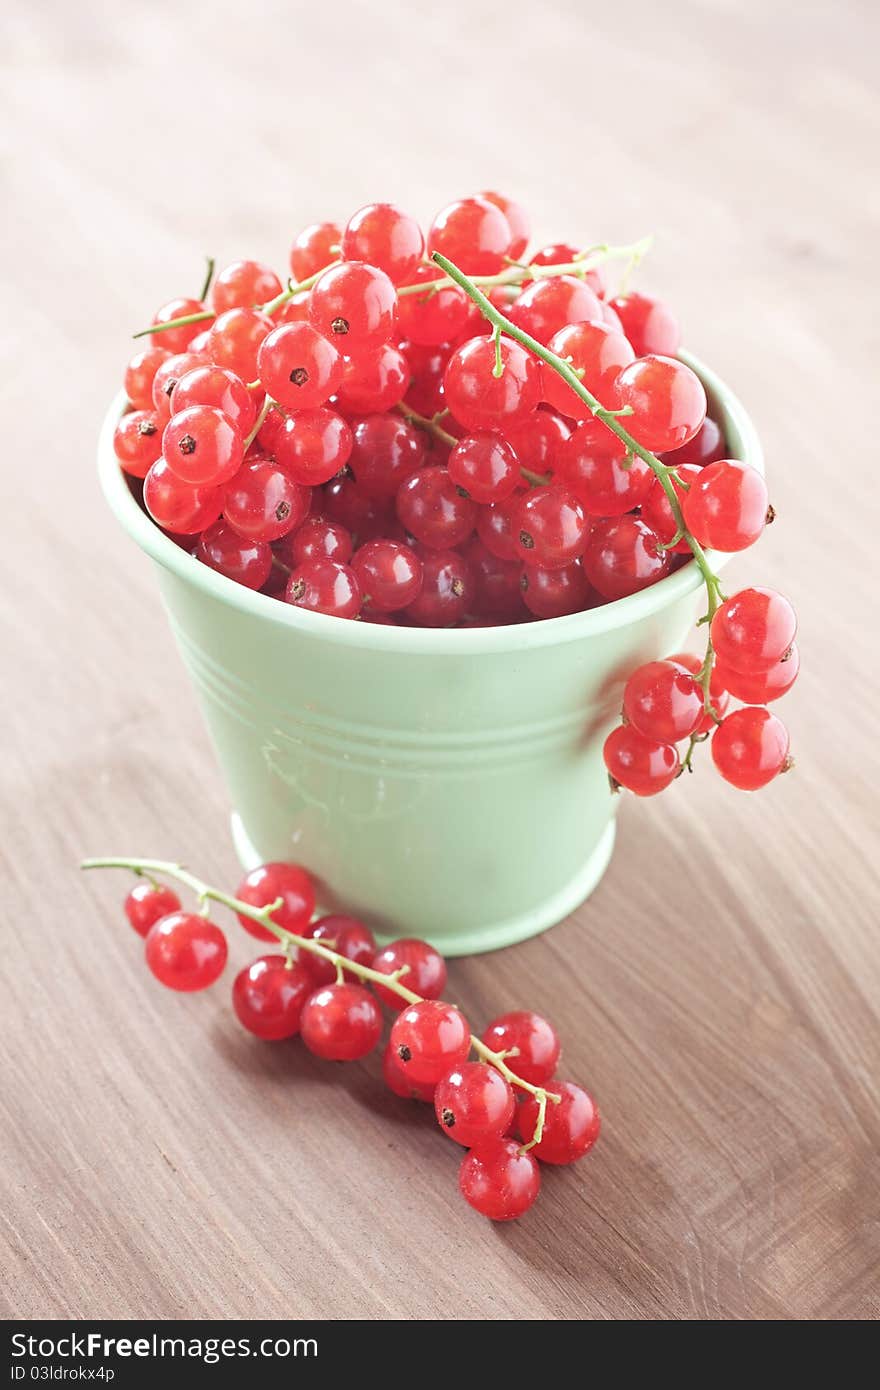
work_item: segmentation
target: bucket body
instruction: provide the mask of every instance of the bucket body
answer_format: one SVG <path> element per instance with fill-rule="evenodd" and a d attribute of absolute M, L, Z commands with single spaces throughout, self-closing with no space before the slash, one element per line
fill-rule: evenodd
<path fill-rule="evenodd" d="M 421 935 L 448 956 L 493 949 L 543 931 L 577 906 L 597 883 L 611 855 L 616 799 L 610 792 L 602 758 L 603 739 L 619 715 L 622 684 L 635 665 L 680 648 L 703 601 L 699 572 L 691 564 L 638 595 L 571 617 L 504 627 L 438 631 L 350 622 L 304 611 L 239 586 L 197 562 L 161 533 L 134 499 L 112 453 L 112 431 L 124 404 L 118 401 L 108 416 L 101 442 L 101 479 L 115 513 L 158 564 L 160 586 L 174 633 L 193 682 L 228 786 L 237 848 L 244 863 L 297 860 L 317 876 L 322 907 L 347 911 L 368 921 L 380 936 Z M 759 444 L 744 411 L 721 383 L 699 367 L 733 454 L 761 466 Z"/>

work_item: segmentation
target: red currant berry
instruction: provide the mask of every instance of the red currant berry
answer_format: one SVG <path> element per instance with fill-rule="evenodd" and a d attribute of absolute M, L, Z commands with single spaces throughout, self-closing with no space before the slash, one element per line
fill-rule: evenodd
<path fill-rule="evenodd" d="M 368 416 L 356 424 L 349 465 L 360 489 L 366 497 L 387 501 L 395 497 L 402 482 L 422 466 L 426 450 L 425 435 L 396 414 L 378 414 Z"/>
<path fill-rule="evenodd" d="M 423 347 L 410 341 L 401 344 L 409 376 L 409 382 L 405 395 L 406 403 L 419 414 L 430 418 L 444 409 L 444 400 L 442 382 L 449 351 L 446 347 Z M 400 304 L 407 303 L 403 299 Z"/>
<path fill-rule="evenodd" d="M 561 447 L 570 436 L 571 430 L 563 417 L 545 406 L 541 406 L 534 412 L 520 421 L 505 424 L 503 435 L 514 451 L 520 465 L 540 475 L 555 471 Z"/>
<path fill-rule="evenodd" d="M 270 862 L 253 868 L 239 884 L 235 896 L 241 901 L 255 908 L 266 908 L 281 898 L 280 906 L 271 913 L 271 920 L 285 930 L 298 935 L 305 935 L 315 906 L 315 889 L 310 875 L 299 865 L 281 862 Z M 244 929 L 259 940 L 278 941 L 274 932 L 240 913 L 237 918 Z"/>
<path fill-rule="evenodd" d="M 433 466 L 417 471 L 404 482 L 397 492 L 396 505 L 398 518 L 407 531 L 423 544 L 435 550 L 453 549 L 463 543 L 473 532 L 477 517 L 477 505 L 460 492 L 445 468 Z"/>
<path fill-rule="evenodd" d="M 242 535 L 250 539 L 271 542 L 279 539 L 297 527 L 308 514 L 311 503 L 311 490 L 297 483 L 280 467 L 271 460 L 259 459 L 254 462 L 246 462 L 225 489 L 223 504 L 224 516 L 231 526 Z"/>
<path fill-rule="evenodd" d="M 191 339 L 188 349 L 189 352 L 202 356 L 207 363 L 208 359 L 209 334 L 209 326 L 205 326 L 202 332 L 197 333 L 195 337 Z"/>
<path fill-rule="evenodd" d="M 580 563 L 574 562 L 561 568 L 549 569 L 527 564 L 523 567 L 520 580 L 520 588 L 524 604 L 534 616 L 540 619 L 548 619 L 570 615 L 590 607 L 595 596 Z"/>
<path fill-rule="evenodd" d="M 384 612 L 394 612 L 406 607 L 419 595 L 422 583 L 422 565 L 414 551 L 409 547 L 392 540 L 377 539 L 368 542 L 355 553 L 351 566 L 358 578 L 363 596 L 364 608 Z"/>
<path fill-rule="evenodd" d="M 255 260 L 240 260 L 232 263 L 219 272 L 214 282 L 212 292 L 212 303 L 216 313 L 220 314 L 232 308 L 259 306 L 276 298 L 282 291 L 281 281 L 271 268 Z"/>
<path fill-rule="evenodd" d="M 799 670 L 799 655 L 797 644 L 793 642 L 783 658 L 767 670 L 750 673 L 741 672 L 718 661 L 712 676 L 717 676 L 720 685 L 735 698 L 751 705 L 764 705 L 785 695 L 796 681 Z M 719 714 L 723 713 L 713 698 L 713 704 Z"/>
<path fill-rule="evenodd" d="M 724 458 L 727 452 L 724 435 L 720 427 L 711 417 L 707 416 L 702 425 L 692 439 L 669 454 L 661 455 L 662 461 L 679 468 L 683 465 L 696 465 L 701 467 Z"/>
<path fill-rule="evenodd" d="M 523 1080 L 537 1086 L 542 1086 L 554 1077 L 561 1054 L 561 1044 L 557 1031 L 549 1021 L 531 1010 L 509 1012 L 492 1021 L 482 1034 L 482 1041 L 496 1053 L 509 1053 L 516 1048 L 516 1055 L 506 1055 L 504 1059 L 509 1069 Z"/>
<path fill-rule="evenodd" d="M 333 560 L 339 563 L 349 563 L 353 552 L 352 536 L 344 527 L 336 523 L 317 518 L 309 518 L 294 532 L 283 538 L 277 545 L 276 552 L 281 561 L 294 568 L 307 561 L 321 559 Z"/>
<path fill-rule="evenodd" d="M 312 288 L 309 309 L 309 320 L 314 329 L 347 353 L 356 353 L 366 348 L 377 347 L 389 339 L 395 324 L 397 299 L 394 286 L 384 271 L 362 262 L 346 261 L 325 271 Z"/>
<path fill-rule="evenodd" d="M 606 407 L 617 406 L 616 383 L 621 369 L 633 362 L 635 354 L 626 338 L 604 323 L 589 322 L 567 325 L 552 336 L 549 346 L 554 353 L 566 360 L 578 375 L 584 387 Z M 586 419 L 591 413 L 590 407 L 558 373 L 545 364 L 542 368 L 542 384 L 543 398 L 562 413 L 574 419 Z"/>
<path fill-rule="evenodd" d="M 354 571 L 347 565 L 328 560 L 310 560 L 301 564 L 291 573 L 285 591 L 284 598 L 287 603 L 327 615 L 342 618 L 356 618 L 363 602 L 358 578 Z"/>
<path fill-rule="evenodd" d="M 437 1082 L 454 1067 L 464 1062 L 470 1049 L 470 1028 L 463 1014 L 455 1007 L 440 1000 L 424 999 L 416 1004 L 409 1004 L 399 1013 L 392 1026 L 390 1041 L 403 1070 L 417 1081 Z"/>
<path fill-rule="evenodd" d="M 340 253 L 342 238 L 342 229 L 333 222 L 324 222 L 308 225 L 295 239 L 290 250 L 290 265 L 292 276 L 296 282 L 300 282 L 316 274 L 330 264 Z"/>
<path fill-rule="evenodd" d="M 172 416 L 164 431 L 162 441 L 163 457 L 176 476 L 193 485 L 220 485 L 229 481 L 241 466 L 244 452 L 241 434 L 227 417 L 214 407 L 198 405 L 188 408 Z"/>
<path fill-rule="evenodd" d="M 522 1216 L 534 1204 L 540 1189 L 540 1174 L 538 1165 L 530 1152 L 522 1152 L 518 1141 L 499 1137 L 485 1141 L 465 1155 L 462 1161 L 459 1178 L 460 1191 L 468 1204 L 482 1215 L 497 1221 L 513 1220 Z"/>
<path fill-rule="evenodd" d="M 674 358 L 680 346 L 681 336 L 679 323 L 669 307 L 661 301 L 640 293 L 629 293 L 612 299 L 611 304 L 622 324 L 626 336 L 632 345 L 638 358 L 655 353 Z"/>
<path fill-rule="evenodd" d="M 515 422 L 530 414 L 537 406 L 541 398 L 541 378 L 538 361 L 514 340 L 502 336 L 500 340 L 501 357 L 503 369 L 500 377 L 494 376 L 495 348 L 491 337 L 472 337 L 451 355 L 444 376 L 444 390 L 447 406 L 459 422 L 470 432 L 505 426 L 509 422 Z"/>
<path fill-rule="evenodd" d="M 193 323 L 172 328 L 167 328 L 151 335 L 154 345 L 175 353 L 184 352 L 196 334 L 202 330 L 203 323 Z M 161 306 L 153 316 L 152 325 L 163 324 L 181 318 L 205 312 L 204 302 L 190 298 L 176 298 Z"/>
<path fill-rule="evenodd" d="M 347 1061 L 360 1059 L 373 1050 L 379 1041 L 382 1029 L 382 1016 L 376 1001 L 366 989 L 357 984 L 342 983 L 325 986 L 311 995 L 306 1002 L 301 1014 L 300 1027 L 303 1042 L 312 1053 L 326 1060 Z"/>
<path fill-rule="evenodd" d="M 751 791 L 762 788 L 791 765 L 789 757 L 789 736 L 785 725 L 771 712 L 761 706 L 746 706 L 726 716 L 717 727 L 711 741 L 713 760 L 718 771 L 725 780 L 740 790 Z"/>
<path fill-rule="evenodd" d="M 434 219 L 428 234 L 428 253 L 440 252 L 468 275 L 493 275 L 500 271 L 510 253 L 513 237 L 509 223 L 499 207 L 481 196 L 458 200 L 442 209 Z"/>
<path fill-rule="evenodd" d="M 143 497 L 145 507 L 155 522 L 161 527 L 178 535 L 194 535 L 201 532 L 218 519 L 223 503 L 223 488 L 214 486 L 196 486 L 183 482 L 169 467 L 164 459 L 160 458 L 151 467 L 145 478 Z"/>
<path fill-rule="evenodd" d="M 418 554 L 422 564 L 422 590 L 405 611 L 408 621 L 416 626 L 437 627 L 449 627 L 461 620 L 475 601 L 475 581 L 472 568 L 466 557 L 456 550 L 439 551 L 428 549 Z"/>
<path fill-rule="evenodd" d="M 601 302 L 591 288 L 582 281 L 571 276 L 535 280 L 525 288 L 510 310 L 509 317 L 522 330 L 546 346 L 555 335 L 567 325 L 589 322 L 602 324 L 603 320 Z"/>
<path fill-rule="evenodd" d="M 377 949 L 375 939 L 369 928 L 357 918 L 340 915 L 327 915 L 316 922 L 304 933 L 348 960 L 371 967 Z M 324 957 L 303 951 L 301 957 L 303 965 L 310 973 L 314 986 L 332 983 L 337 978 L 336 966 Z M 344 972 L 347 980 L 355 979 L 351 972 Z"/>
<path fill-rule="evenodd" d="M 542 1140 L 530 1151 L 541 1161 L 556 1165 L 569 1164 L 582 1157 L 591 1150 L 600 1134 L 600 1117 L 593 1098 L 582 1087 L 570 1082 L 554 1083 L 553 1092 L 563 1097 L 557 1104 L 551 1101 L 547 1104 Z M 534 1135 L 538 1112 L 538 1101 L 528 1094 L 518 1108 L 517 1127 L 523 1140 L 529 1143 Z"/>
<path fill-rule="evenodd" d="M 530 235 L 530 224 L 525 210 L 520 204 L 506 196 L 494 191 L 483 191 L 479 197 L 493 204 L 501 210 L 507 220 L 512 239 L 506 255 L 510 259 L 516 261 L 520 260 L 527 247 Z"/>
<path fill-rule="evenodd" d="M 233 984 L 232 997 L 234 1011 L 244 1028 L 262 1040 L 279 1041 L 293 1037 L 299 1032 L 301 1015 L 305 1002 L 314 990 L 314 981 L 302 964 L 292 964 L 285 955 L 271 954 L 259 958 L 240 971 Z"/>
<path fill-rule="evenodd" d="M 226 938 L 217 925 L 199 914 L 175 911 L 157 920 L 146 935 L 145 954 L 147 965 L 156 978 L 165 986 L 176 991 L 191 992 L 203 989 L 214 983 L 223 972 L 228 954 Z"/>
<path fill-rule="evenodd" d="M 467 544 L 465 554 L 474 574 L 475 594 L 471 609 L 474 616 L 482 619 L 506 622 L 525 619 L 527 615 L 523 611 L 523 595 L 520 586 L 522 567 L 517 560 L 502 560 L 490 552 L 478 537 L 474 536 Z"/>
<path fill-rule="evenodd" d="M 546 569 L 562 568 L 568 565 L 583 551 L 589 529 L 589 525 L 580 502 L 569 492 L 555 486 L 533 488 L 521 498 L 514 514 L 513 525 L 520 559 Z"/>
<path fill-rule="evenodd" d="M 424 294 L 415 293 L 401 294 L 398 301 L 398 325 L 400 333 L 413 344 L 419 346 L 434 346 L 457 340 L 468 324 L 470 300 L 457 286 L 449 285 L 433 292 L 429 286 L 443 277 L 439 267 L 420 265 L 409 280 L 411 285 L 426 284 Z"/>
<path fill-rule="evenodd" d="M 534 266 L 567 265 L 582 257 L 582 252 L 577 248 L 567 243 L 555 243 L 547 246 L 538 251 L 528 263 Z M 607 280 L 602 265 L 596 265 L 578 272 L 585 282 L 600 299 L 604 299 L 607 291 Z"/>
<path fill-rule="evenodd" d="M 370 496 L 353 477 L 342 476 L 333 479 L 323 488 L 322 509 L 328 518 L 346 529 L 359 543 L 388 533 L 388 527 L 396 524 L 391 518 L 388 500 Z"/>
<path fill-rule="evenodd" d="M 159 365 L 153 378 L 152 393 L 152 403 L 158 417 L 163 424 L 171 417 L 171 399 L 178 382 L 189 373 L 201 367 L 209 365 L 207 357 L 196 352 L 185 352 L 168 357 Z"/>
<path fill-rule="evenodd" d="M 694 437 L 705 419 L 707 406 L 705 389 L 697 376 L 686 364 L 670 358 L 651 354 L 633 361 L 620 372 L 616 386 L 619 407 L 632 407 L 633 414 L 623 421 L 628 431 L 643 447 L 656 452 L 676 449 Z"/>
<path fill-rule="evenodd" d="M 501 560 L 518 560 L 519 552 L 517 541 L 517 534 L 514 529 L 514 518 L 518 508 L 520 499 L 517 494 L 502 503 L 478 508 L 477 527 L 479 537 L 489 552 Z"/>
<path fill-rule="evenodd" d="M 353 446 L 353 436 L 350 426 L 337 411 L 322 406 L 315 409 L 301 410 L 286 418 L 274 435 L 272 450 L 276 461 L 295 482 L 304 486 L 315 486 L 325 483 L 338 474 L 349 461 Z"/>
<path fill-rule="evenodd" d="M 671 564 L 668 552 L 661 549 L 656 534 L 643 522 L 630 514 L 622 517 L 596 521 L 585 546 L 582 562 L 590 583 L 606 600 L 614 600 L 625 597 L 651 585 L 668 574 Z"/>
<path fill-rule="evenodd" d="M 124 909 L 129 922 L 134 929 L 143 938 L 159 919 L 180 909 L 180 901 L 176 893 L 168 886 L 142 880 L 130 891 L 125 900 Z"/>
<path fill-rule="evenodd" d="M 255 422 L 256 410 L 253 397 L 239 377 L 224 368 L 212 365 L 197 368 L 177 380 L 170 397 L 170 407 L 172 416 L 192 406 L 211 406 L 222 412 L 238 430 L 243 437 L 248 435 Z"/>
<path fill-rule="evenodd" d="M 519 463 L 513 448 L 502 435 L 483 433 L 462 438 L 451 451 L 447 465 L 449 477 L 456 487 L 463 490 L 477 503 L 490 503 L 504 500 L 512 494 L 520 481 Z"/>
<path fill-rule="evenodd" d="M 265 390 L 284 407 L 295 411 L 313 409 L 323 405 L 334 392 L 342 379 L 343 361 L 333 344 L 309 323 L 284 324 L 269 334 L 260 345 L 257 361 L 258 374 Z"/>
<path fill-rule="evenodd" d="M 195 554 L 198 560 L 237 583 L 254 590 L 260 590 L 268 579 L 272 568 L 272 551 L 267 543 L 248 539 L 242 536 L 223 520 L 218 520 L 200 535 Z"/>
<path fill-rule="evenodd" d="M 343 377 L 337 392 L 338 409 L 353 415 L 366 415 L 390 410 L 402 400 L 410 384 L 410 375 L 407 360 L 399 348 L 387 343 L 377 348 L 365 350 L 354 357 L 345 359 Z"/>
<path fill-rule="evenodd" d="M 586 421 L 578 426 L 559 452 L 558 477 L 579 501 L 585 512 L 594 517 L 618 517 L 642 504 L 649 494 L 655 476 L 649 465 L 637 455 L 628 457 L 625 445 L 612 434 L 606 431 L 607 438 L 598 436 L 592 422 Z"/>
<path fill-rule="evenodd" d="M 434 1082 L 422 1083 L 413 1080 L 399 1062 L 390 1043 L 386 1047 L 383 1055 L 382 1072 L 385 1083 L 394 1094 L 402 1098 L 433 1104 L 435 1086 Z"/>
<path fill-rule="evenodd" d="M 342 240 L 342 254 L 345 260 L 365 262 L 383 271 L 395 285 L 406 284 L 421 262 L 425 248 L 425 241 L 421 228 L 415 219 L 389 203 L 374 203 L 362 208 L 352 216 L 345 229 Z"/>
<path fill-rule="evenodd" d="M 719 717 L 723 716 L 730 704 L 730 695 L 719 677 L 718 663 L 715 663 L 710 680 L 709 692 L 712 709 Z M 692 653 L 678 653 L 669 657 L 668 661 L 683 668 L 687 672 L 694 676 L 698 676 L 702 669 L 703 659 Z M 697 733 L 704 733 L 713 731 L 717 722 L 709 713 L 705 713 L 695 731 Z"/>
<path fill-rule="evenodd" d="M 783 658 L 793 643 L 797 629 L 797 619 L 791 604 L 778 592 L 765 588 L 750 588 L 741 591 L 726 600 L 717 610 L 711 623 L 711 639 L 718 658 L 724 665 L 749 675 L 770 670 Z"/>
<path fill-rule="evenodd" d="M 673 553 L 690 554 L 690 546 L 687 540 L 681 539 L 674 545 L 670 545 L 678 529 L 668 498 L 659 478 L 654 477 L 641 506 L 641 518 L 652 529 L 664 546 Z M 680 478 L 691 488 L 702 471 L 699 467 L 692 465 L 682 465 L 678 470 Z M 670 481 L 681 506 L 686 495 L 686 491 L 675 477 L 671 477 Z"/>
<path fill-rule="evenodd" d="M 144 478 L 161 454 L 162 437 L 159 419 L 153 411 L 137 410 L 123 416 L 116 427 L 113 443 L 115 453 L 123 470 L 133 477 Z"/>
<path fill-rule="evenodd" d="M 246 308 L 229 309 L 218 317 L 210 328 L 207 352 L 213 362 L 230 370 L 246 383 L 254 381 L 259 376 L 257 364 L 260 347 L 274 327 L 272 319 L 258 310 Z"/>
<path fill-rule="evenodd" d="M 704 713 L 703 690 L 693 676 L 671 661 L 653 661 L 640 666 L 629 678 L 624 688 L 623 712 L 630 724 L 647 739 L 662 743 L 676 743 L 696 732 Z"/>
<path fill-rule="evenodd" d="M 399 982 L 415 993 L 427 999 L 439 999 L 447 983 L 447 971 L 444 959 L 432 946 L 420 939 L 404 938 L 393 941 L 379 951 L 372 961 L 372 968 L 380 973 L 390 975 L 406 966 L 406 970 Z M 406 1001 L 390 989 L 374 982 L 373 989 L 380 1001 L 390 1009 L 398 1012 L 406 1006 Z"/>
<path fill-rule="evenodd" d="M 612 782 L 642 797 L 652 796 L 666 789 L 680 772 L 680 759 L 675 746 L 647 738 L 630 725 L 621 725 L 614 729 L 606 740 L 603 751 L 605 764 Z"/>
<path fill-rule="evenodd" d="M 137 353 L 129 362 L 124 375 L 124 389 L 133 409 L 149 411 L 153 409 L 152 385 L 158 367 L 172 355 L 167 349 L 155 345 Z"/>
<path fill-rule="evenodd" d="M 759 538 L 770 514 L 767 487 L 761 474 L 750 465 L 734 460 L 723 460 L 711 464 L 701 470 L 699 477 L 693 480 L 681 503 L 686 527 L 702 546 L 730 553 L 747 548 Z"/>
<path fill-rule="evenodd" d="M 513 1120 L 516 1104 L 512 1087 L 499 1071 L 483 1062 L 464 1062 L 453 1069 L 437 1083 L 434 1100 L 435 1110 L 439 1125 L 449 1137 L 469 1148 L 507 1133 Z"/>

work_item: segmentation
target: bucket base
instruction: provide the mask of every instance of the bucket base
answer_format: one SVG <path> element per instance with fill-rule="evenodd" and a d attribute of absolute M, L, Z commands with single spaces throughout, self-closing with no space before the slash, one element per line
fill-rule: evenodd
<path fill-rule="evenodd" d="M 447 958 L 483 953 L 516 944 L 541 933 L 561 921 L 581 904 L 597 886 L 609 863 L 615 842 L 616 820 L 612 819 L 592 854 L 574 877 L 559 891 L 531 911 L 502 921 L 443 937 L 442 952 Z M 232 838 L 237 855 L 246 871 L 261 863 L 261 857 L 253 847 L 238 813 L 233 812 L 231 819 Z M 380 943 L 389 939 L 377 933 Z"/>

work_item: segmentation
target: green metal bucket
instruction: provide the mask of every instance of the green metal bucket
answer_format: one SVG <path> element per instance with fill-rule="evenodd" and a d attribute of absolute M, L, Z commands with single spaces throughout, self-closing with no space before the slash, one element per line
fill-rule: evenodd
<path fill-rule="evenodd" d="M 236 847 L 244 864 L 286 859 L 301 862 L 319 878 L 322 906 L 345 909 L 369 922 L 380 935 L 423 935 L 447 956 L 490 950 L 528 938 L 560 920 L 586 898 L 601 878 L 613 850 L 615 799 L 610 793 L 601 754 L 603 739 L 619 713 L 622 683 L 635 664 L 680 648 L 701 603 L 700 572 L 691 564 L 637 595 L 569 617 L 504 627 L 442 630 L 395 627 L 340 620 L 305 611 L 241 587 L 198 562 L 161 533 L 135 501 L 113 453 L 112 433 L 126 402 L 119 396 L 108 413 L 99 443 L 99 470 L 105 494 L 118 520 L 154 561 L 173 632 L 196 689 L 229 790 Z M 732 454 L 762 469 L 760 442 L 742 405 L 710 371 L 688 358 L 703 379 Z"/>

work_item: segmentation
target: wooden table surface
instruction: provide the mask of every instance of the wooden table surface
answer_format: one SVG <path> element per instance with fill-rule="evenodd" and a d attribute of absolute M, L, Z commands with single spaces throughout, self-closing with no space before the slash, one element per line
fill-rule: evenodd
<path fill-rule="evenodd" d="M 2 16 L 3 282 L 2 656 L 4 683 L 0 1153 L 0 1308 L 7 1316 L 710 1319 L 869 1318 L 878 1312 L 878 893 L 876 544 L 878 479 L 870 426 L 876 421 L 878 188 L 877 7 L 868 4 L 769 6 L 762 0 L 597 6 L 554 0 L 540 8 L 401 0 L 321 7 L 283 0 L 196 7 L 161 1 L 13 3 Z M 729 790 L 707 768 L 653 803 L 626 803 L 614 863 L 592 900 L 541 940 L 451 967 L 453 997 L 480 1019 L 522 1004 L 552 1015 L 565 1037 L 566 1072 L 594 1087 L 606 1119 L 601 1146 L 578 1170 L 548 1172 L 542 1199 L 527 1219 L 504 1228 L 481 1222 L 456 1194 L 457 1153 L 430 1120 L 383 1093 L 374 1060 L 342 1070 L 319 1063 L 297 1045 L 262 1046 L 236 1027 L 224 991 L 182 999 L 153 986 L 120 909 L 124 877 L 78 875 L 82 854 L 132 852 L 179 858 L 230 887 L 237 881 L 223 786 L 158 600 L 152 568 L 113 523 L 95 484 L 94 437 L 139 325 L 161 300 L 198 289 L 204 252 L 283 259 L 302 224 L 388 197 L 427 217 L 446 200 L 489 184 L 525 200 L 540 239 L 623 240 L 657 234 L 641 281 L 679 306 L 689 344 L 742 394 L 763 434 L 779 523 L 733 574 L 784 588 L 799 608 L 804 675 L 786 705 L 798 770 L 756 797 Z"/>

